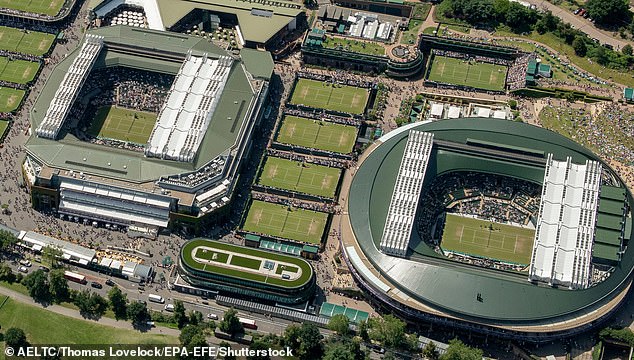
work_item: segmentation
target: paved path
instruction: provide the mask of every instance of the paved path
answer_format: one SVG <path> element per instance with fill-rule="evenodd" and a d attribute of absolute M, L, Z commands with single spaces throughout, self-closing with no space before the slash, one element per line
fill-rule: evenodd
<path fill-rule="evenodd" d="M 118 328 L 137 331 L 129 321 L 118 321 L 114 319 L 106 317 L 102 317 L 98 320 L 90 320 L 86 319 L 76 310 L 57 305 L 51 305 L 44 307 L 36 302 L 31 298 L 22 294 L 4 287 L 0 286 L 0 294 L 8 296 L 13 300 L 30 305 L 43 308 L 49 311 L 65 316 L 102 325 Z M 177 337 L 181 334 L 179 330 L 163 327 L 153 327 L 146 332 L 148 333 L 169 335 Z"/>
<path fill-rule="evenodd" d="M 571 12 L 565 9 L 559 7 L 545 0 L 525 0 L 529 3 L 537 6 L 537 7 L 550 10 L 553 14 L 558 17 L 563 21 L 570 24 L 576 28 L 587 34 L 591 38 L 595 38 L 599 40 L 601 44 L 609 44 L 613 46 L 615 50 L 619 50 L 629 42 L 614 37 L 610 32 L 598 29 L 594 25 L 594 24 L 580 16 L 575 15 Z"/>

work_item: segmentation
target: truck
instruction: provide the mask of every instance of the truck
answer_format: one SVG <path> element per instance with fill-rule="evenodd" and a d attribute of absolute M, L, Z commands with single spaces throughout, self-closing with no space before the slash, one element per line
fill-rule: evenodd
<path fill-rule="evenodd" d="M 159 303 L 163 304 L 165 301 L 163 297 L 155 294 L 149 294 L 148 296 L 148 300 L 152 302 Z"/>
<path fill-rule="evenodd" d="M 243 325 L 243 327 L 248 329 L 257 330 L 257 325 L 255 320 L 243 318 L 239 318 L 239 322 Z"/>

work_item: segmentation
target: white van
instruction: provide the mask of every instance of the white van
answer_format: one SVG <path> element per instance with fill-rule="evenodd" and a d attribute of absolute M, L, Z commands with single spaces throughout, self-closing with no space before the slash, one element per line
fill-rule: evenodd
<path fill-rule="evenodd" d="M 159 303 L 163 304 L 166 301 L 161 296 L 154 294 L 149 294 L 148 296 L 148 300 L 152 302 Z"/>
<path fill-rule="evenodd" d="M 168 304 L 166 305 L 165 305 L 164 309 L 169 312 L 173 312 L 175 308 L 173 304 Z"/>

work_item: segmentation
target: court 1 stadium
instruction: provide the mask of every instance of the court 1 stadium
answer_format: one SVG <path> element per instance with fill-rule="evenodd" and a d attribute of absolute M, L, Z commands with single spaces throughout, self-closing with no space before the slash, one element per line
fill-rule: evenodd
<path fill-rule="evenodd" d="M 617 174 L 589 150 L 569 139 L 548 130 L 517 122 L 477 118 L 411 124 L 385 135 L 367 151 L 349 184 L 347 208 L 341 224 L 345 258 L 355 277 L 371 298 L 408 321 L 438 324 L 502 338 L 542 342 L 583 332 L 598 325 L 618 309 L 631 285 L 634 260 L 628 247 L 632 232 L 632 195 Z"/>
<path fill-rule="evenodd" d="M 27 155 L 23 165 L 25 179 L 32 192 L 33 207 L 56 210 L 62 218 L 110 228 L 122 228 L 151 236 L 162 228 L 177 226 L 195 229 L 205 221 L 216 221 L 227 212 L 242 161 L 248 154 L 253 129 L 263 116 L 262 108 L 268 93 L 268 82 L 272 73 L 273 63 L 268 53 L 243 48 L 239 56 L 230 55 L 204 39 L 173 33 L 122 26 L 113 26 L 89 31 L 81 45 L 56 66 L 37 99 L 30 114 L 32 134 L 26 144 Z M 116 108 L 117 112 L 108 110 L 104 121 L 101 106 Z M 140 112 L 138 107 L 148 107 L 151 112 Z M 87 110 L 97 108 L 95 117 Z M 152 91 L 157 95 L 148 97 L 146 93 Z"/>
<path fill-rule="evenodd" d="M 199 294 L 206 289 L 215 294 L 220 293 L 244 296 L 270 302 L 285 304 L 295 304 L 305 302 L 312 296 L 315 290 L 315 278 L 313 269 L 308 262 L 300 258 L 203 239 L 194 239 L 186 243 L 181 249 L 178 271 L 178 277 L 174 283 L 174 287 L 177 291 Z"/>

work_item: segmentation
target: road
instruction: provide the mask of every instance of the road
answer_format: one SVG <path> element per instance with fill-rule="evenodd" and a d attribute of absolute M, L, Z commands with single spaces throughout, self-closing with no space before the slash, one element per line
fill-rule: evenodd
<path fill-rule="evenodd" d="M 563 22 L 571 24 L 574 28 L 586 33 L 589 37 L 598 39 L 601 44 L 609 44 L 613 46 L 615 50 L 619 50 L 629 42 L 613 37 L 611 32 L 598 29 L 594 26 L 594 24 L 580 16 L 575 15 L 571 12 L 565 9 L 559 7 L 545 0 L 525 0 L 525 1 L 538 7 L 539 8 L 550 10 L 554 15 L 560 18 Z"/>

